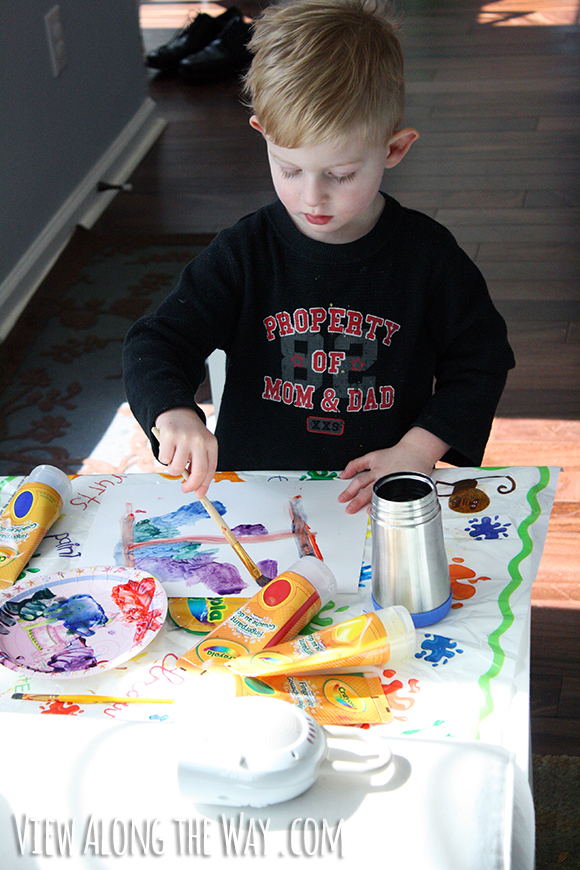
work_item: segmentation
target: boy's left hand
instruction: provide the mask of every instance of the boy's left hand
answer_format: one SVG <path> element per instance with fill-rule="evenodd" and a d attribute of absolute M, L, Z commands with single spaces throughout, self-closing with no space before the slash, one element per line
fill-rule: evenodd
<path fill-rule="evenodd" d="M 404 471 L 413 471 L 431 475 L 435 464 L 449 449 L 447 444 L 426 430 L 414 426 L 394 447 L 371 452 L 349 462 L 340 475 L 343 480 L 352 479 L 350 484 L 338 497 L 339 503 L 347 503 L 346 512 L 355 513 L 363 507 L 370 504 L 374 483 L 387 474 Z"/>

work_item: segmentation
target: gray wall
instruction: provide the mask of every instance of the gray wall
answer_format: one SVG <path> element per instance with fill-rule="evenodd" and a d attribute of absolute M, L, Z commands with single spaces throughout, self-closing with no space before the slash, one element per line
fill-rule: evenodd
<path fill-rule="evenodd" d="M 56 0 L 0 0 L 0 283 L 24 254 L 55 213 L 138 110 L 146 96 L 146 80 L 138 18 L 137 0 L 58 0 L 66 47 L 67 65 L 58 77 L 53 77 L 43 15 L 56 4 Z"/>

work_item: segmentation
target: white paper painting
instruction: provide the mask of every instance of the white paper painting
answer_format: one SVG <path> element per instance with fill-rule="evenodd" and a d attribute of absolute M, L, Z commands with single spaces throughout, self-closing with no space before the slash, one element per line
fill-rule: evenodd
<path fill-rule="evenodd" d="M 121 486 L 106 493 L 84 546 L 81 560 L 83 565 L 126 564 L 151 573 L 161 581 L 168 595 L 194 597 L 227 596 L 250 597 L 260 588 L 195 496 L 183 494 L 178 481 L 169 482 L 156 477 L 149 483 L 132 483 L 128 477 Z M 368 519 L 366 510 L 350 516 L 336 499 L 345 486 L 344 481 L 334 479 L 322 481 L 253 477 L 242 481 L 224 480 L 212 483 L 208 496 L 249 555 L 266 577 L 273 577 L 292 566 L 301 556 L 309 554 L 320 556 L 336 576 L 339 592 L 356 593 L 358 586 Z"/>

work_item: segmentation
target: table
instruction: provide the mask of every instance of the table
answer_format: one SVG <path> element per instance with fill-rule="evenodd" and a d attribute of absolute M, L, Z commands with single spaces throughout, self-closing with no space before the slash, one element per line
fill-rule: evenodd
<path fill-rule="evenodd" d="M 414 858 L 408 865 L 450 869 L 509 867 L 510 849 L 518 854 L 514 866 L 529 867 L 533 838 L 533 810 L 527 779 L 529 768 L 529 637 L 530 589 L 539 564 L 559 469 L 510 467 L 499 469 L 441 469 L 436 472 L 454 595 L 453 608 L 443 621 L 420 631 L 417 657 L 385 668 L 382 676 L 395 718 L 381 727 L 396 757 L 383 782 L 374 787 L 364 778 L 344 780 L 328 769 L 305 795 L 265 811 L 246 810 L 244 815 L 186 803 L 176 785 L 176 759 L 180 746 L 178 714 L 163 709 L 89 705 L 60 716 L 46 715 L 48 705 L 11 701 L 13 691 L 71 691 L 71 681 L 17 675 L 0 666 L 0 713 L 6 758 L 0 794 L 0 850 L 12 848 L 14 867 L 75 866 L 117 866 L 120 854 L 143 863 L 159 861 L 155 843 L 180 866 L 194 855 L 212 854 L 212 861 L 254 860 L 265 852 L 271 857 L 298 854 L 354 867 L 382 843 L 391 859 Z M 132 486 L 151 481 L 152 475 L 75 477 L 72 502 L 28 567 L 44 574 L 68 568 L 79 555 L 98 510 L 106 509 L 107 492 L 131 479 Z M 183 678 L 174 661 L 193 645 L 192 637 L 168 622 L 149 647 L 125 668 L 74 681 L 74 691 L 121 695 L 132 692 L 172 693 Z M 358 594 L 338 596 L 323 618 L 335 623 L 370 608 L 370 541 L 366 541 Z M 0 480 L 0 506 L 4 505 L 21 480 Z M 160 488 L 176 484 L 157 474 Z M 67 853 L 67 824 L 72 825 L 70 847 Z M 253 480 L 253 473 L 238 472 L 242 480 Z M 234 827 L 226 844 L 228 817 Z M 130 826 L 140 817 L 141 827 Z"/>

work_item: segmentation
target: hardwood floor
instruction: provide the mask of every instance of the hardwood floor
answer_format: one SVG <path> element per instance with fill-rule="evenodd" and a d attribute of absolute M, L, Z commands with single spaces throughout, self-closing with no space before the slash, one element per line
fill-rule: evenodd
<path fill-rule="evenodd" d="M 580 48 L 577 4 L 555 0 L 499 0 L 482 4 L 466 0 L 401 0 L 407 79 L 407 125 L 420 129 L 421 137 L 402 163 L 385 176 L 385 188 L 404 204 L 425 211 L 450 228 L 486 276 L 494 300 L 506 318 L 518 364 L 509 379 L 484 460 L 487 465 L 544 464 L 563 467 L 543 558 L 533 590 L 531 692 L 533 752 L 580 755 L 580 251 L 578 232 L 580 205 Z M 188 87 L 175 78 L 159 78 L 151 74 L 150 93 L 169 126 L 132 177 L 133 193 L 119 195 L 94 228 L 97 233 L 215 232 L 273 198 L 263 141 L 247 124 L 248 112 L 239 102 L 236 81 Z M 167 41 L 195 4 L 157 1 L 141 4 L 144 46 L 148 49 Z M 252 18 L 260 4 L 240 3 L 245 14 Z M 204 3 L 204 11 L 219 13 L 224 7 Z"/>

